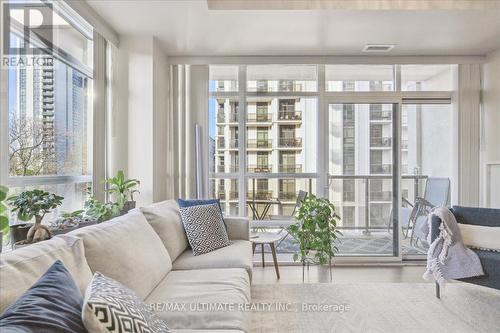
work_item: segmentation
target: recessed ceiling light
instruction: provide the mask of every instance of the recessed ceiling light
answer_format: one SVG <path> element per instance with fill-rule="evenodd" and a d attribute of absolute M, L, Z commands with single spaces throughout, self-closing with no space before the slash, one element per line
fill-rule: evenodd
<path fill-rule="evenodd" d="M 368 44 L 362 49 L 362 52 L 385 53 L 390 51 L 396 46 L 393 44 Z"/>

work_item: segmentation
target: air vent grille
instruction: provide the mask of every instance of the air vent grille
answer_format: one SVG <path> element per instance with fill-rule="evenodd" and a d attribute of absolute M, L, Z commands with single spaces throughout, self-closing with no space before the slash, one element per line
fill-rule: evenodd
<path fill-rule="evenodd" d="M 368 44 L 363 48 L 362 52 L 366 52 L 383 53 L 391 51 L 394 47 L 396 45 L 388 44 Z"/>

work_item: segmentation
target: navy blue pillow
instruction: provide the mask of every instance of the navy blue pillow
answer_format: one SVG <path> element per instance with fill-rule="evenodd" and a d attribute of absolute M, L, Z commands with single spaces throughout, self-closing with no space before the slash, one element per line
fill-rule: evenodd
<path fill-rule="evenodd" d="M 38 281 L 12 304 L 8 307 L 0 317 L 0 331 L 3 333 L 52 333 L 56 332 L 61 333 L 87 333 L 81 318 L 82 312 L 83 298 L 70 273 L 64 266 L 61 261 L 58 260 L 42 275 Z"/>
<path fill-rule="evenodd" d="M 178 202 L 179 207 L 189 207 L 201 205 L 205 205 L 217 203 L 221 212 L 222 216 L 223 214 L 222 209 L 220 203 L 220 199 L 206 199 L 202 200 L 198 199 L 191 199 L 187 200 L 183 199 L 177 199 L 177 204 Z"/>

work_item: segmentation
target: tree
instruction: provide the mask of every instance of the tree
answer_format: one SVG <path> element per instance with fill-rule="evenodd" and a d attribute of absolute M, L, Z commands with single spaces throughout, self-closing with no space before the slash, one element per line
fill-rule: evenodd
<path fill-rule="evenodd" d="M 34 119 L 21 119 L 15 118 L 10 121 L 9 132 L 9 156 L 10 174 L 18 176 L 28 176 L 44 174 L 51 174 L 55 172 L 56 156 L 53 144 L 54 138 L 50 131 L 40 120 Z"/>

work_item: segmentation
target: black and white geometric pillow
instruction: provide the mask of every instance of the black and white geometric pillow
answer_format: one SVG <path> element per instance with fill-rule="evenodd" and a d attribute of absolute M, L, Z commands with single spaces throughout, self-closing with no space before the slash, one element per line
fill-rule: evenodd
<path fill-rule="evenodd" d="M 91 282 L 87 288 L 83 306 L 83 323 L 88 332 L 105 333 L 162 333 L 169 332 L 167 325 L 151 311 L 149 307 L 138 298 L 133 291 L 127 288 L 118 282 L 101 274 L 96 271 Z"/>
<path fill-rule="evenodd" d="M 200 205 L 185 207 L 180 207 L 180 211 L 181 217 L 189 243 L 195 256 L 213 251 L 214 250 L 230 245 L 230 243 L 223 219 L 223 217 L 218 204 L 214 203 L 215 204 Z"/>

